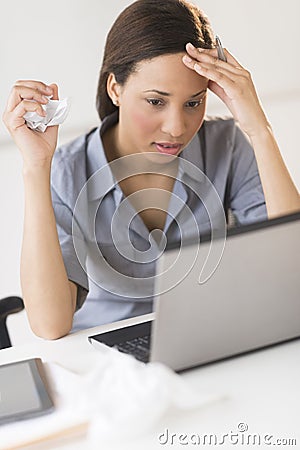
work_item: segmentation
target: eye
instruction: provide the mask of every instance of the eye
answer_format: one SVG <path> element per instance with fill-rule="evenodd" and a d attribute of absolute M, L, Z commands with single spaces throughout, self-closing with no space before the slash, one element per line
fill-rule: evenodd
<path fill-rule="evenodd" d="M 204 98 L 200 98 L 202 99 L 187 102 L 186 105 L 188 108 L 192 108 L 192 109 L 196 108 L 202 104 L 203 104 Z"/>
<path fill-rule="evenodd" d="M 159 99 L 153 98 L 154 99 L 149 98 L 151 99 L 147 99 L 147 101 L 150 105 L 155 106 L 161 106 L 163 105 L 163 101 Z"/>

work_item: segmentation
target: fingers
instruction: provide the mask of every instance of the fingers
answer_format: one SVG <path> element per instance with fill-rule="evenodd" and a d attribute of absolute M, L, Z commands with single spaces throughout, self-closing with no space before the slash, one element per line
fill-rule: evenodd
<path fill-rule="evenodd" d="M 50 86 L 40 81 L 34 80 L 18 80 L 15 84 L 15 86 L 25 86 L 33 88 L 38 89 L 43 92 L 47 95 L 51 95 L 52 94 L 52 90 Z"/>
<path fill-rule="evenodd" d="M 193 45 L 189 43 L 186 47 L 188 54 L 183 57 L 184 64 L 193 69 L 201 75 L 211 79 L 215 79 L 210 77 L 211 73 L 215 74 L 216 71 L 226 76 L 233 81 L 235 81 L 237 76 L 247 76 L 248 74 L 246 70 L 240 65 L 236 62 L 239 65 L 234 65 L 229 62 L 229 55 L 227 62 L 218 59 L 217 49 L 196 49 Z M 226 56 L 230 54 L 225 49 Z M 233 57 L 231 59 L 235 61 Z"/>
<path fill-rule="evenodd" d="M 48 86 L 42 82 L 36 81 L 27 80 L 23 81 L 22 80 L 16 82 L 12 90 L 7 103 L 7 111 L 12 112 L 17 105 L 24 99 L 29 100 L 34 100 L 43 104 L 46 104 L 48 101 L 47 96 L 53 95 L 53 87 Z"/>
<path fill-rule="evenodd" d="M 29 100 L 23 100 L 15 109 L 13 114 L 17 117 L 22 117 L 28 112 L 35 112 L 41 116 L 44 117 L 46 116 L 46 113 L 40 104 L 36 102 Z"/>
<path fill-rule="evenodd" d="M 16 107 L 12 112 L 6 114 L 5 118 L 5 123 L 9 131 L 13 132 L 14 131 L 25 124 L 25 120 L 23 116 L 24 116 L 26 112 L 35 112 L 41 116 L 45 118 L 46 114 L 41 104 L 35 101 L 31 100 L 22 100 Z"/>
<path fill-rule="evenodd" d="M 224 90 L 229 97 L 236 95 L 242 91 L 248 86 L 251 79 L 250 73 L 246 70 L 225 50 L 227 62 L 218 59 L 217 49 L 197 49 L 190 43 L 186 45 L 187 55 L 183 56 L 183 61 L 186 66 L 196 71 L 200 75 L 215 83 L 213 85 L 217 91 L 222 93 L 221 98 L 225 98 L 223 92 Z M 221 90 L 216 89 L 216 84 L 220 86 Z"/>
<path fill-rule="evenodd" d="M 227 61 L 223 61 L 219 59 L 217 49 L 197 49 L 189 43 L 186 47 L 187 52 L 182 59 L 185 65 L 207 79 L 208 79 L 208 88 L 220 98 L 229 109 L 236 121 L 238 121 L 242 129 L 250 136 L 257 125 L 257 117 L 265 117 L 260 104 L 250 72 L 240 65 L 236 59 L 226 50 L 224 50 Z M 265 122 L 265 118 L 261 119 Z"/>
<path fill-rule="evenodd" d="M 31 80 L 20 80 L 15 83 L 8 100 L 6 109 L 3 115 L 3 119 L 8 129 L 11 131 L 15 130 L 25 124 L 24 116 L 26 112 L 35 112 L 42 117 L 47 116 L 42 106 L 48 103 L 50 97 L 56 100 L 58 99 L 58 86 L 55 84 L 47 85 L 43 82 Z"/>
<path fill-rule="evenodd" d="M 213 81 L 209 80 L 208 87 L 209 89 L 223 101 L 226 102 L 226 93 L 222 87 L 220 85 Z"/>
<path fill-rule="evenodd" d="M 210 50 L 202 49 L 197 49 L 190 44 L 187 44 L 186 48 L 187 48 L 188 55 L 184 59 L 184 63 L 189 63 L 191 68 L 192 62 L 195 64 L 200 63 L 201 67 L 209 68 L 213 68 L 229 75 L 231 74 L 236 75 L 240 75 L 243 69 L 242 66 L 235 66 L 231 64 L 227 61 L 227 62 L 221 61 L 223 60 L 218 59 L 217 50 L 215 49 Z M 188 59 L 190 55 L 190 60 Z"/>
<path fill-rule="evenodd" d="M 186 46 L 186 50 L 189 55 L 195 59 L 198 60 L 198 58 L 202 58 L 206 56 L 212 60 L 213 59 L 219 63 L 219 64 L 223 63 L 223 65 L 228 65 L 228 67 L 231 67 L 236 69 L 240 68 L 241 70 L 243 67 L 228 51 L 227 49 L 223 49 L 227 59 L 227 62 L 221 61 L 218 57 L 218 53 L 217 48 L 210 49 L 196 48 L 190 43 L 189 42 Z"/>
<path fill-rule="evenodd" d="M 220 67 L 222 66 L 217 66 L 216 62 L 206 63 L 198 60 L 192 59 L 184 55 L 183 60 L 184 64 L 191 69 L 192 69 L 200 75 L 219 84 L 223 88 L 227 90 L 231 90 L 233 86 L 234 82 L 232 73 L 225 68 Z"/>
<path fill-rule="evenodd" d="M 52 90 L 53 96 L 52 94 L 52 98 L 53 100 L 57 100 L 59 99 L 58 90 L 58 86 L 54 83 L 50 84 L 49 86 Z"/>

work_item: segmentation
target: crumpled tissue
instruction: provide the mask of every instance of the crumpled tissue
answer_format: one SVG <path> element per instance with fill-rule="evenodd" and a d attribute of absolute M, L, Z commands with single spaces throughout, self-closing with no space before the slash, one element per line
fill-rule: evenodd
<path fill-rule="evenodd" d="M 45 117 L 40 116 L 35 112 L 28 112 L 23 116 L 25 120 L 27 126 L 32 129 L 37 131 L 44 132 L 48 126 L 52 126 L 62 124 L 66 118 L 69 112 L 70 106 L 70 98 L 66 98 L 62 100 L 50 100 L 47 104 L 42 106 L 46 113 Z"/>
<path fill-rule="evenodd" d="M 216 401 L 224 399 L 224 395 L 197 392 L 189 387 L 183 378 L 161 363 L 152 363 L 144 364 L 139 362 L 131 356 L 123 354 L 113 349 L 99 353 L 99 363 L 91 372 L 81 377 L 80 388 L 77 384 L 75 396 L 69 395 L 73 408 L 89 417 L 88 440 L 91 449 L 99 448 L 100 443 L 114 445 L 132 441 L 153 428 L 168 412 L 194 410 Z"/>
<path fill-rule="evenodd" d="M 72 433 L 82 433 L 85 438 L 84 450 L 113 449 L 131 449 L 136 441 L 148 434 L 161 429 L 161 422 L 173 414 L 179 412 L 179 417 L 184 419 L 189 413 L 226 398 L 222 393 L 204 393 L 190 387 L 184 377 L 179 376 L 162 364 L 158 363 L 143 364 L 131 357 L 104 346 L 99 352 L 96 364 L 90 371 L 83 375 L 75 373 L 55 363 L 50 362 L 44 363 L 51 392 L 55 405 L 55 411 L 49 415 L 5 425 L 1 427 L 0 449 L 19 448 L 25 444 L 29 446 L 44 440 L 49 441 L 59 434 L 72 437 Z"/>

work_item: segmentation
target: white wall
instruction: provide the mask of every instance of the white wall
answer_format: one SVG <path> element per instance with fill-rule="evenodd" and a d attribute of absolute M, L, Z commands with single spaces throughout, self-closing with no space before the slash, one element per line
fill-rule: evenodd
<path fill-rule="evenodd" d="M 92 0 L 56 0 L 46 3 L 35 0 L 11 0 L 1 4 L 0 27 L 0 61 L 1 65 L 0 108 L 2 112 L 11 87 L 17 79 L 40 79 L 47 83 L 55 82 L 59 83 L 61 97 L 72 97 L 71 113 L 60 131 L 60 142 L 64 142 L 98 123 L 94 100 L 105 37 L 110 25 L 119 12 L 132 1 L 121 0 L 108 1 Z M 200 0 L 195 1 L 210 17 L 214 30 L 222 39 L 223 43 L 251 72 L 268 116 L 272 123 L 287 165 L 300 190 L 300 154 L 298 143 L 298 122 L 300 106 L 300 66 L 299 59 L 300 29 L 299 25 L 300 9 L 300 0 L 253 0 L 249 1 L 237 0 Z M 13 293 L 20 293 L 19 276 L 19 260 L 22 230 L 23 196 L 21 173 L 21 160 L 17 150 L 11 142 L 7 132 L 1 122 L 0 127 L 0 205 L 1 209 L 0 236 L 0 297 Z M 226 112 L 220 101 L 212 97 L 209 103 L 209 112 L 216 114 Z"/>
<path fill-rule="evenodd" d="M 67 122 L 61 130 L 61 138 L 65 139 L 70 135 L 76 135 L 97 122 L 94 100 L 104 41 L 111 24 L 121 10 L 132 1 L 125 0 L 104 1 L 96 0 L 52 0 L 49 4 L 44 4 L 37 0 L 11 0 L 1 7 L 0 24 L 0 46 L 1 66 L 0 107 L 2 111 L 9 91 L 16 79 L 39 79 L 48 83 L 55 82 L 59 83 L 61 96 L 68 96 L 72 98 L 72 108 Z M 299 57 L 300 31 L 299 23 L 300 11 L 300 0 L 288 0 L 284 2 L 277 0 L 255 0 L 247 2 L 243 0 L 194 0 L 210 17 L 215 32 L 221 36 L 223 43 L 252 73 L 264 104 L 269 111 L 269 103 L 297 99 L 299 103 L 300 89 L 299 83 L 300 67 Z M 9 136 L 1 123 L 0 128 L 0 143 Z M 291 127 L 296 124 L 296 118 L 290 113 Z M 280 122 L 276 127 L 280 134 Z"/>

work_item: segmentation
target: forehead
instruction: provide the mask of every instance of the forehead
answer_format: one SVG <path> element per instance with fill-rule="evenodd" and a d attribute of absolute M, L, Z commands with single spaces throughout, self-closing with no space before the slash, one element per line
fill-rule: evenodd
<path fill-rule="evenodd" d="M 145 90 L 154 89 L 170 93 L 171 95 L 177 93 L 179 91 L 184 95 L 188 96 L 207 88 L 208 80 L 185 66 L 181 59 L 185 54 L 183 51 L 182 53 L 170 54 L 159 56 L 148 60 L 144 60 L 138 63 L 134 72 L 129 76 L 124 89 L 135 90 Z"/>

